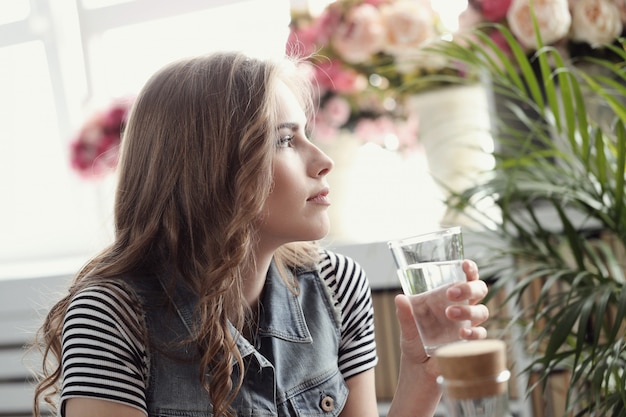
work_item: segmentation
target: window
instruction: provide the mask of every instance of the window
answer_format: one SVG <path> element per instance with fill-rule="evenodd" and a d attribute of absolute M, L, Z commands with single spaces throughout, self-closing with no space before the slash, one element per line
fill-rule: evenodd
<path fill-rule="evenodd" d="M 30 11 L 30 5 L 28 0 L 6 0 L 0 3 L 0 24 L 4 24 L 19 21 L 25 19 L 28 15 Z"/>
<path fill-rule="evenodd" d="M 111 239 L 113 179 L 85 180 L 72 172 L 68 159 L 69 144 L 74 133 L 93 109 L 118 96 L 136 93 L 151 74 L 164 64 L 176 58 L 221 49 L 239 49 L 257 55 L 283 54 L 289 20 L 289 1 L 225 0 L 75 0 L 58 1 L 38 0 L 3 0 L 0 4 L 0 162 L 0 192 L 2 204 L 0 210 L 0 279 L 37 274 L 36 265 L 41 265 L 47 275 L 55 272 L 50 270 L 68 268 L 72 271 Z"/>

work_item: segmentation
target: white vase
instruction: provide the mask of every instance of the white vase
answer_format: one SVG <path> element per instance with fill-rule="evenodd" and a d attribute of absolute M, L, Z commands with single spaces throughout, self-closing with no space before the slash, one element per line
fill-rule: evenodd
<path fill-rule="evenodd" d="M 329 210 L 331 230 L 327 239 L 333 243 L 353 243 L 376 242 L 405 237 L 430 231 L 438 227 L 439 221 L 445 210 L 440 192 L 428 173 L 428 165 L 422 150 L 406 154 L 388 150 L 372 143 L 363 144 L 352 132 L 345 130 L 331 143 L 320 144 L 321 148 L 334 160 L 335 166 L 328 176 L 331 191 L 330 196 L 332 204 Z"/>
<path fill-rule="evenodd" d="M 489 109 L 488 90 L 480 84 L 449 86 L 419 93 L 410 97 L 407 103 L 411 111 L 415 112 L 419 120 L 418 139 L 426 154 L 430 175 L 440 187 L 445 199 L 452 193 L 461 192 L 479 183 L 483 173 L 492 169 L 494 165 L 493 151 L 494 143 L 491 133 L 491 122 Z M 441 226 L 458 225 L 476 228 L 480 225 L 466 213 L 462 214 L 448 210 L 440 220 Z M 485 209 L 495 210 L 494 206 Z"/>

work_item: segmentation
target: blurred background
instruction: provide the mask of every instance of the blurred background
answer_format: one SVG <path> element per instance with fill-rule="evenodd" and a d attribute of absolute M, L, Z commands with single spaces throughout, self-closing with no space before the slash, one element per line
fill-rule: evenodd
<path fill-rule="evenodd" d="M 3 0 L 0 6 L 0 202 L 0 278 L 38 275 L 38 267 L 47 273 L 72 271 L 112 239 L 112 203 L 115 175 L 86 175 L 74 166 L 72 144 L 81 128 L 92 115 L 115 100 L 136 94 L 150 75 L 164 64 L 180 57 L 223 49 L 241 50 L 257 56 L 284 55 L 292 10 L 308 10 L 315 15 L 327 5 L 328 0 L 179 0 L 175 2 L 166 0 Z M 334 226 L 328 240 L 334 243 L 377 241 L 435 227 L 442 208 L 437 191 L 428 175 L 423 155 L 418 152 L 412 155 L 414 162 L 398 164 L 399 155 L 374 146 L 356 146 L 347 162 L 341 160 L 345 152 L 332 155 L 338 161 L 333 180 L 348 178 L 351 185 L 333 192 L 332 214 Z M 454 26 L 459 14 L 466 6 L 465 0 L 435 1 L 445 23 Z M 386 187 L 376 181 L 383 173 L 397 177 L 399 182 Z M 402 178 L 410 178 L 410 191 Z M 394 204 L 401 196 L 403 205 Z"/>

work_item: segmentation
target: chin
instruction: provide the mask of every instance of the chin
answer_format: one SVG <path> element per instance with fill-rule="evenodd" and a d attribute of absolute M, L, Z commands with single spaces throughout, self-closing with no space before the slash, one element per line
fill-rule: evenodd
<path fill-rule="evenodd" d="M 330 223 L 327 218 L 327 220 L 324 224 L 320 226 L 320 231 L 319 229 L 318 237 L 313 240 L 319 240 L 324 238 L 329 234 L 330 230 Z"/>
<path fill-rule="evenodd" d="M 326 231 L 325 233 L 320 234 L 315 238 L 311 240 L 313 241 L 317 241 L 323 239 L 327 236 L 328 236 L 329 232 L 330 231 Z"/>
<path fill-rule="evenodd" d="M 320 240 L 324 238 L 329 234 L 330 229 L 331 228 L 328 227 L 321 229 L 308 234 L 309 236 L 305 239 L 302 240 L 311 241 L 316 241 Z"/>

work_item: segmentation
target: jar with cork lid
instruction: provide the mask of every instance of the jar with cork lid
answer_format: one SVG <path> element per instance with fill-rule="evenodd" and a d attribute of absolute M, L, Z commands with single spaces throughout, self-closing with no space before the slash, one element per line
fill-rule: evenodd
<path fill-rule="evenodd" d="M 437 349 L 436 354 L 441 373 L 438 380 L 443 390 L 444 402 L 450 417 L 506 417 L 511 416 L 509 407 L 508 384 L 510 373 L 507 368 L 505 343 L 499 340 L 487 339 L 465 342 L 457 342 Z"/>

